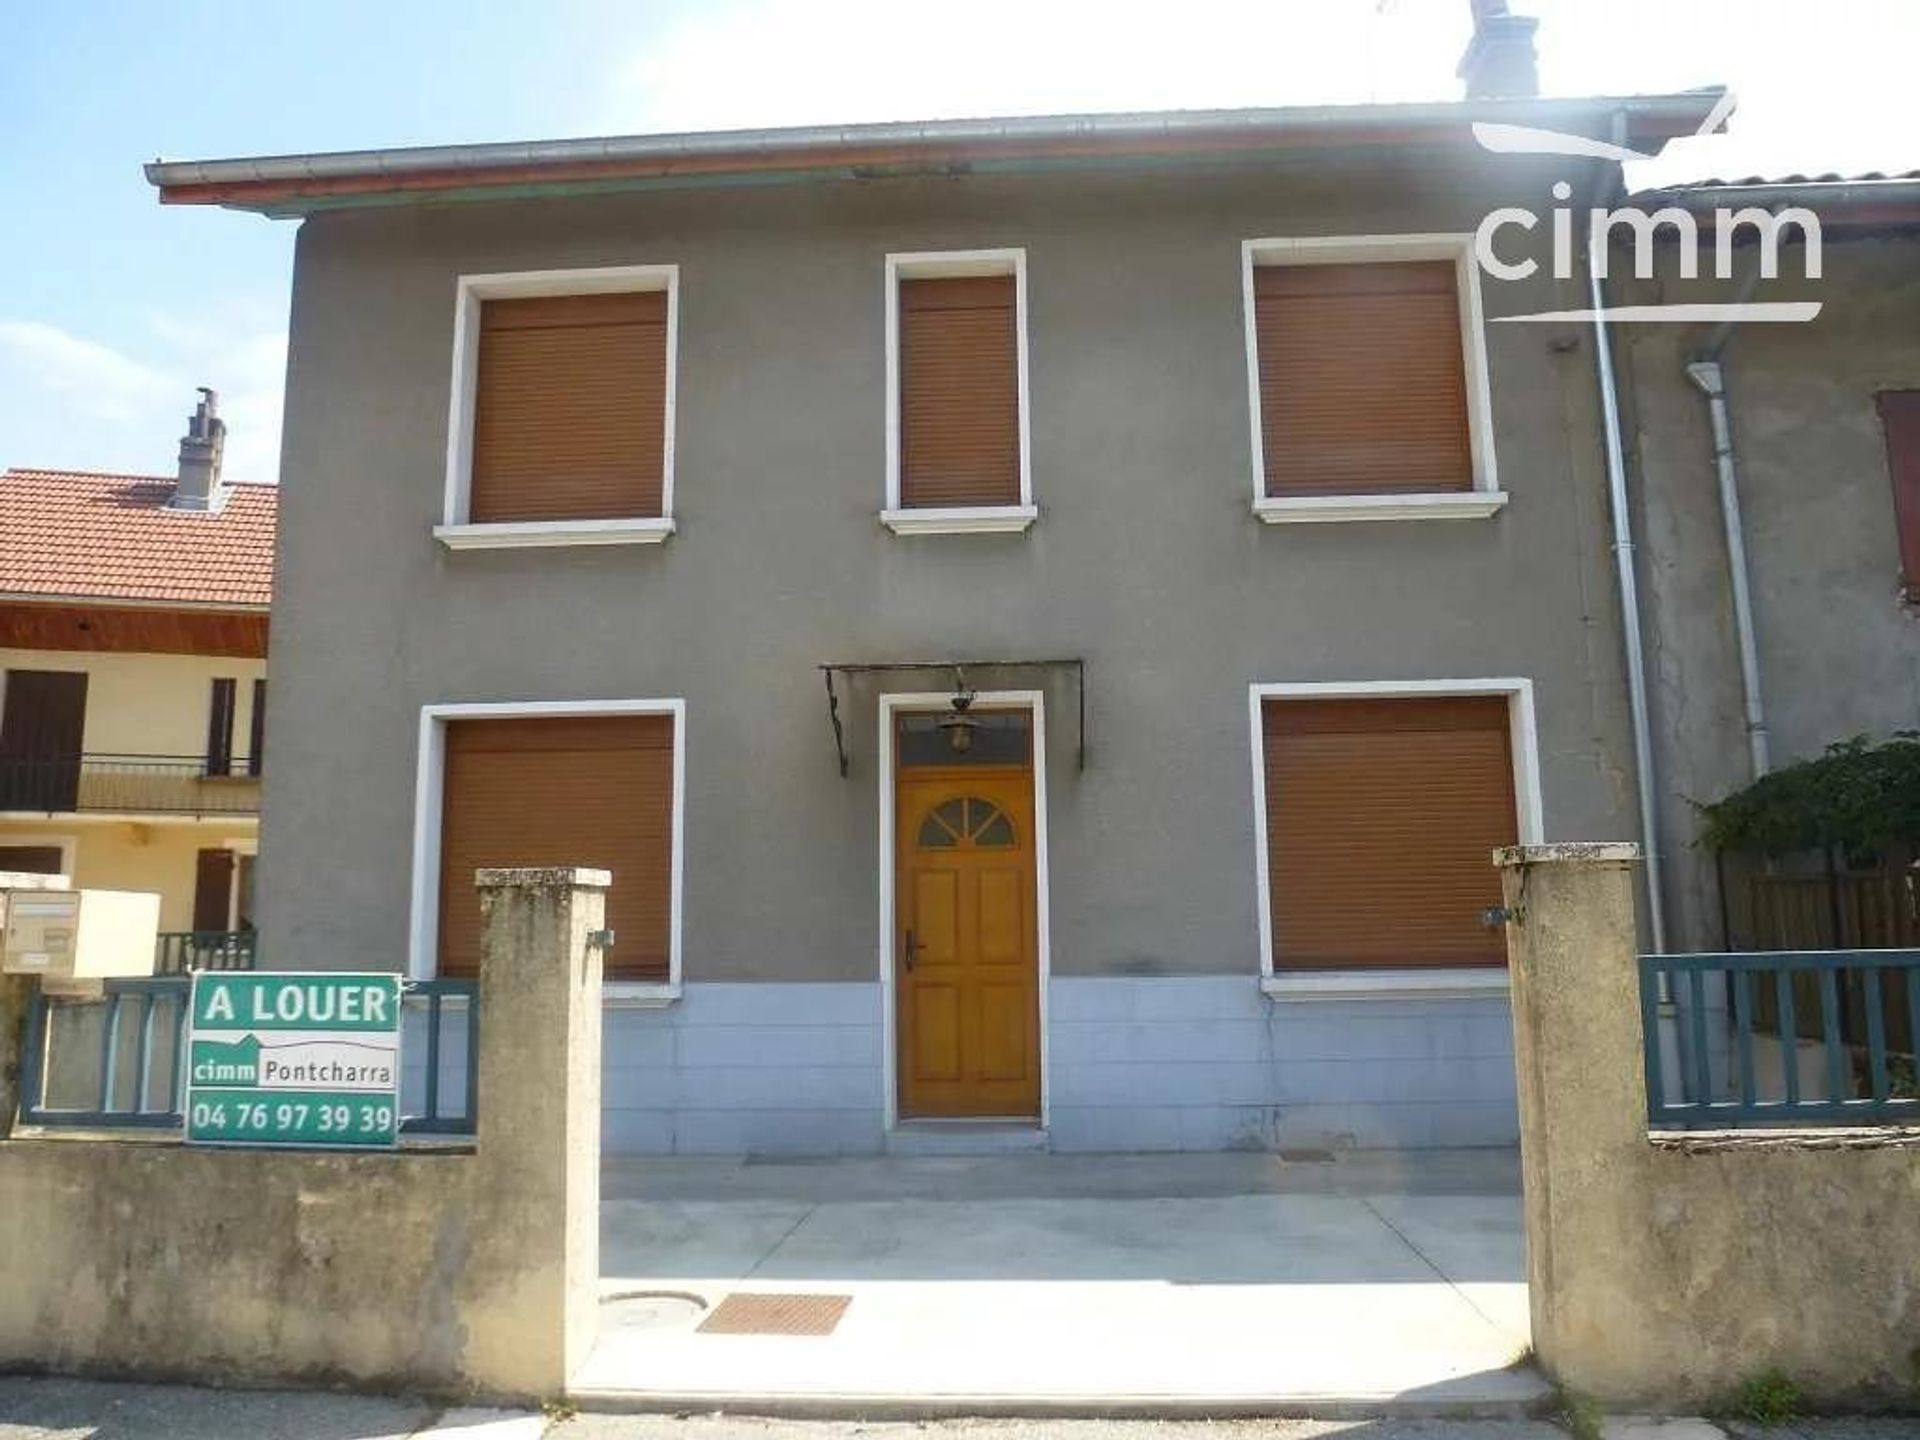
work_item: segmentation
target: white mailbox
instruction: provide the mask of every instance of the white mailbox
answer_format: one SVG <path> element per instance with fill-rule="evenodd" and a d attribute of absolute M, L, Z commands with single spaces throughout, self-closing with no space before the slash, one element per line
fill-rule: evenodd
<path fill-rule="evenodd" d="M 37 975 L 55 989 L 112 977 L 152 975 L 159 919 L 159 896 L 153 893 L 62 889 L 17 889 L 0 894 L 5 909 L 0 918 L 0 972 Z"/>

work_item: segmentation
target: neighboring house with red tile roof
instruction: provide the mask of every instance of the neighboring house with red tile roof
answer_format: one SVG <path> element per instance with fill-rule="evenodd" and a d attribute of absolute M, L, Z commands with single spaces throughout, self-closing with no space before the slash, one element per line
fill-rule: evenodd
<path fill-rule="evenodd" d="M 225 428 L 210 390 L 191 418 L 173 477 L 29 468 L 0 471 L 0 870 L 66 874 L 81 886 L 159 892 L 162 931 L 203 939 L 163 939 L 161 960 L 168 968 L 250 944 L 252 880 L 263 766 L 266 651 L 278 498 L 274 485 L 226 485 L 219 475 Z"/>
<path fill-rule="evenodd" d="M 114 600 L 226 607 L 266 607 L 270 600 L 278 490 L 274 485 L 229 485 L 225 506 L 213 514 L 170 508 L 177 481 L 160 477 L 16 468 L 0 473 L 0 597 Z"/>

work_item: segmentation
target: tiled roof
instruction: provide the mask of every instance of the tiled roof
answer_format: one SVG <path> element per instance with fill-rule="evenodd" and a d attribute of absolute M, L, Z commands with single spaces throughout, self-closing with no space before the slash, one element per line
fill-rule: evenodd
<path fill-rule="evenodd" d="M 209 514 L 165 509 L 175 487 L 172 478 L 11 468 L 0 475 L 0 595 L 32 595 L 209 605 L 264 606 L 270 602 L 278 492 L 273 485 L 232 485 L 222 510 Z"/>
<path fill-rule="evenodd" d="M 1902 183 L 1920 179 L 1920 170 L 1911 170 L 1898 173 L 1873 171 L 1854 174 L 1828 172 L 1817 174 L 1796 173 L 1778 176 L 1751 175 L 1737 178 L 1715 177 L 1657 188 L 1662 189 L 1697 189 L 1791 187 L 1821 184 L 1861 185 L 1885 182 Z"/>

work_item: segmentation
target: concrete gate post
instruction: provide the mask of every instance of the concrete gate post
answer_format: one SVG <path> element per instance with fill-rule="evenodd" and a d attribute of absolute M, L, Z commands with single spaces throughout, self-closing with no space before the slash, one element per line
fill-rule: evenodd
<path fill-rule="evenodd" d="M 481 869 L 475 876 L 482 911 L 474 1257 L 467 1372 L 493 1393 L 539 1397 L 560 1395 L 592 1347 L 597 1322 L 601 1069 L 601 997 L 606 870 L 558 869 Z M 513 1276 L 511 1284 L 488 1283 L 487 1276 Z"/>
<path fill-rule="evenodd" d="M 1640 850 L 1632 844 L 1555 844 L 1506 848 L 1494 856 L 1503 873 L 1516 1060 L 1532 1335 L 1542 1365 L 1563 1383 L 1604 1395 L 1632 1390 L 1641 1377 L 1616 1372 L 1631 1359 L 1645 1237 L 1626 1233 L 1624 1221 L 1640 1213 L 1650 1155 L 1639 999 L 1634 869 Z"/>

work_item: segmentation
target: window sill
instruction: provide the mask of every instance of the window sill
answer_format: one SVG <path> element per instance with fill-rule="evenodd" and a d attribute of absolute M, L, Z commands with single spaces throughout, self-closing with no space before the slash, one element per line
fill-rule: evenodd
<path fill-rule="evenodd" d="M 1003 506 L 886 509 L 880 513 L 880 522 L 897 535 L 959 534 L 974 533 L 1019 533 L 1028 529 L 1038 517 L 1037 507 L 1031 505 Z"/>
<path fill-rule="evenodd" d="M 675 522 L 669 518 L 651 518 L 436 525 L 432 534 L 448 550 L 608 545 L 654 544 L 662 542 L 675 531 Z"/>
<path fill-rule="evenodd" d="M 679 1002 L 683 997 L 682 987 L 676 983 L 628 982 L 605 982 L 602 992 L 603 1005 L 608 1008 L 635 1009 L 665 1009 Z"/>
<path fill-rule="evenodd" d="M 1252 503 L 1254 515 L 1267 524 L 1433 519 L 1482 519 L 1491 517 L 1506 505 L 1510 497 L 1503 491 L 1337 496 L 1309 496 L 1257 497 Z"/>
<path fill-rule="evenodd" d="M 1509 977 L 1505 967 L 1458 967 L 1454 968 L 1304 971 L 1261 976 L 1260 987 L 1265 996 L 1277 1001 L 1341 1001 L 1377 999 L 1455 999 L 1505 997 L 1509 992 Z"/>

